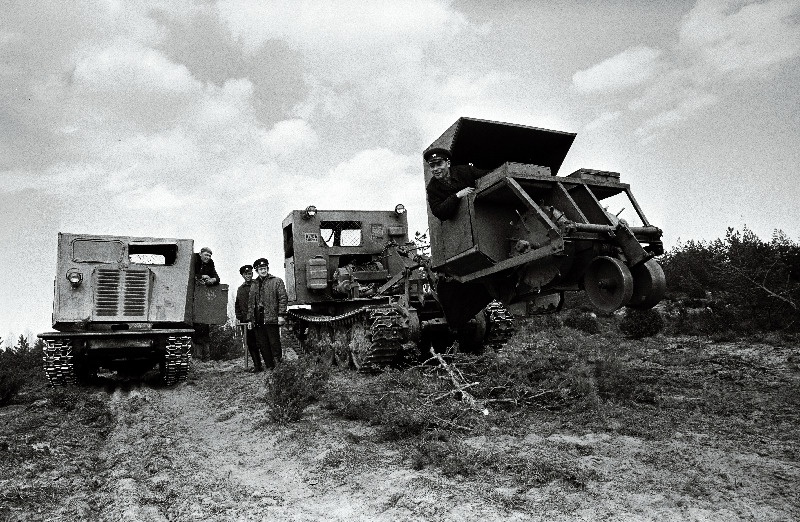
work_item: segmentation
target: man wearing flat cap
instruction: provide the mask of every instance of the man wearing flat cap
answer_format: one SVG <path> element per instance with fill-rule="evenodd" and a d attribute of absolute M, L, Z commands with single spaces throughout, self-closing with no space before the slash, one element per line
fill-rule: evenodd
<path fill-rule="evenodd" d="M 240 267 L 240 274 L 244 280 L 237 290 L 235 305 L 235 315 L 238 323 L 247 325 L 247 311 L 250 293 L 253 277 L 253 266 L 248 264 Z M 252 372 L 257 373 L 263 371 L 262 361 L 256 341 L 254 328 L 250 327 L 246 327 L 243 334 L 245 338 L 248 351 L 253 362 L 253 367 Z"/>
<path fill-rule="evenodd" d="M 286 321 L 285 317 L 287 312 L 288 297 L 283 281 L 267 271 L 269 266 L 267 258 L 259 258 L 252 265 L 258 273 L 258 278 L 252 282 L 247 309 L 247 320 L 255 331 L 256 343 L 263 358 L 266 368 L 272 368 L 282 360 L 282 349 L 280 335 L 280 326 L 284 325 Z"/>
<path fill-rule="evenodd" d="M 430 169 L 432 177 L 426 188 L 428 203 L 434 216 L 443 221 L 451 218 L 456 214 L 461 200 L 475 191 L 475 180 L 488 172 L 470 165 L 459 165 L 451 166 L 451 155 L 448 150 L 441 148 L 432 148 L 424 152 L 423 156 Z"/>

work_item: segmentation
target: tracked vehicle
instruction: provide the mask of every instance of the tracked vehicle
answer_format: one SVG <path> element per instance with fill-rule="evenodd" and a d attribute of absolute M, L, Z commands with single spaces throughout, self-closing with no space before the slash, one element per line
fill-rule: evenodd
<path fill-rule="evenodd" d="M 432 346 L 443 346 L 457 339 L 460 349 L 471 352 L 502 346 L 513 332 L 513 311 L 560 309 L 566 291 L 584 291 L 598 310 L 609 312 L 624 306 L 647 309 L 660 302 L 665 290 L 664 272 L 653 257 L 663 254 L 662 231 L 649 223 L 627 184 L 622 183 L 618 173 L 583 168 L 566 176 L 556 176 L 576 134 L 462 117 L 427 148 L 448 150 L 453 165 L 472 165 L 488 172 L 476 181 L 476 191 L 461 201 L 454 217 L 441 221 L 428 210 L 431 257 L 423 256 L 409 240 L 406 215 L 401 204 L 392 211 L 321 211 L 312 206 L 292 212 L 283 222 L 286 279 L 292 326 L 302 348 L 363 370 L 380 368 Z M 358 284 L 342 285 L 340 269 L 350 263 L 349 274 Z M 633 218 L 622 219 L 614 206 L 624 206 Z M 428 163 L 424 163 L 425 185 L 432 177 Z M 356 290 L 342 293 L 342 287 Z"/>
<path fill-rule="evenodd" d="M 206 286 L 195 278 L 194 264 L 199 261 L 193 252 L 193 240 L 59 233 L 57 271 L 54 284 L 53 325 L 55 331 L 38 334 L 45 342 L 44 370 L 51 385 L 64 385 L 88 380 L 101 368 L 128 374 L 141 374 L 158 365 L 165 384 L 171 385 L 185 379 L 189 368 L 193 323 L 224 324 L 227 319 L 227 285 Z"/>
<path fill-rule="evenodd" d="M 344 211 L 318 210 L 314 207 L 293 211 L 283 222 L 286 281 L 292 327 L 303 350 L 321 354 L 336 364 L 348 365 L 364 371 L 374 370 L 415 357 L 420 347 L 432 344 L 440 346 L 459 338 L 462 349 L 480 350 L 486 341 L 487 321 L 485 314 L 470 318 L 454 329 L 448 324 L 431 284 L 436 275 L 429 271 L 429 259 L 416 254 L 415 244 L 409 240 L 407 218 L 403 205 L 397 205 L 393 211 Z M 496 306 L 498 323 L 502 322 L 500 314 L 501 306 Z M 495 335 L 494 344 L 501 344 L 500 336 Z"/>

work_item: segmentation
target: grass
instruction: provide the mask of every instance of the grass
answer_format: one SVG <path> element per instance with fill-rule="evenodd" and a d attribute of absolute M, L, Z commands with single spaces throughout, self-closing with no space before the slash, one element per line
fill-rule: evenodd
<path fill-rule="evenodd" d="M 0 423 L 0 476 L 8 477 L 0 491 L 0 520 L 11 516 L 17 511 L 32 513 L 61 506 L 77 490 L 91 490 L 97 469 L 99 451 L 114 425 L 115 419 L 106 401 L 82 389 L 68 388 L 42 390 L 41 396 L 33 394 L 22 398 L 31 402 L 12 406 L 20 410 L 9 413 L 15 417 L 14 422 Z M 63 466 L 63 462 L 70 462 L 74 468 L 75 474 L 69 487 L 53 480 L 53 475 Z"/>
<path fill-rule="evenodd" d="M 299 421 L 305 409 L 323 396 L 329 378 L 330 370 L 328 366 L 313 359 L 309 358 L 295 361 L 285 361 L 278 365 L 272 373 L 267 385 L 267 401 L 270 407 L 269 412 L 271 419 L 280 424 Z"/>
<path fill-rule="evenodd" d="M 754 442 L 761 452 L 781 458 L 798 459 L 799 424 L 800 382 L 792 378 L 778 382 L 770 371 L 702 338 L 683 338 L 671 343 L 659 336 L 624 333 L 599 320 L 599 327 L 573 328 L 547 317 L 525 321 L 503 351 L 476 356 L 454 355 L 449 361 L 463 376 L 478 407 L 469 407 L 441 370 L 428 366 L 389 371 L 376 376 L 344 374 L 331 380 L 322 402 L 325 407 L 345 419 L 361 421 L 375 428 L 372 442 L 398 444 L 408 466 L 413 469 L 438 469 L 444 476 L 502 484 L 511 489 L 486 493 L 488 499 L 515 510 L 525 503 L 520 491 L 553 483 L 578 491 L 605 478 L 581 460 L 606 451 L 591 442 L 560 445 L 545 443 L 540 451 L 522 451 L 517 445 L 477 446 L 469 443 L 471 438 L 523 437 L 533 432 L 547 438 L 551 433 L 600 434 L 630 437 L 655 444 L 672 440 L 681 433 L 709 433 L 718 449 L 752 451 Z M 685 496 L 704 499 L 713 488 L 726 485 L 687 470 L 680 470 L 674 488 Z M 673 462 L 680 462 L 680 453 L 671 453 Z M 594 317 L 579 315 L 588 324 Z"/>

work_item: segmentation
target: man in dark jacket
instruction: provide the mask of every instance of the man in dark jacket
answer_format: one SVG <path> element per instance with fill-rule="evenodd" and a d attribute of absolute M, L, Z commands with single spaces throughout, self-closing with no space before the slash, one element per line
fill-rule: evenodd
<path fill-rule="evenodd" d="M 196 281 L 207 286 L 214 286 L 220 284 L 220 278 L 215 268 L 214 262 L 212 259 L 212 250 L 208 247 L 202 247 L 199 253 L 195 254 L 194 265 L 194 272 Z M 201 360 L 208 360 L 210 357 L 210 324 L 194 323 L 195 334 L 193 336 L 194 352 L 194 356 Z"/>
<path fill-rule="evenodd" d="M 208 286 L 218 285 L 220 282 L 220 278 L 215 268 L 214 262 L 212 258 L 212 250 L 208 247 L 202 247 L 199 253 L 195 255 L 195 264 L 194 268 L 195 272 L 195 278 Z"/>
<path fill-rule="evenodd" d="M 243 336 L 245 337 L 247 348 L 253 362 L 253 367 L 252 371 L 256 373 L 263 371 L 262 361 L 256 341 L 255 331 L 249 324 L 247 320 L 247 313 L 249 298 L 253 277 L 253 266 L 248 264 L 240 267 L 240 274 L 245 281 L 238 287 L 235 303 L 235 315 L 238 322 L 245 325 Z"/>
<path fill-rule="evenodd" d="M 288 297 L 283 281 L 268 272 L 268 259 L 259 257 L 253 264 L 258 273 L 258 278 L 252 282 L 247 309 L 247 320 L 255 330 L 256 344 L 258 346 L 267 368 L 272 368 L 282 360 L 282 349 L 280 337 L 280 326 L 285 325 Z"/>
<path fill-rule="evenodd" d="M 428 202 L 434 216 L 443 221 L 449 219 L 455 215 L 458 209 L 461 199 L 473 193 L 475 189 L 475 180 L 489 171 L 476 168 L 471 165 L 461 165 L 451 166 L 451 156 L 448 150 L 440 148 L 434 148 L 424 152 L 424 159 L 428 164 L 433 176 L 426 188 Z"/>

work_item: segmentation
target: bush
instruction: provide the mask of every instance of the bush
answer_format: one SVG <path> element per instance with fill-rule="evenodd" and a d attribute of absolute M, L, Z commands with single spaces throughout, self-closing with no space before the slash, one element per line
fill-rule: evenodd
<path fill-rule="evenodd" d="M 209 348 L 211 360 L 228 360 L 237 358 L 242 356 L 244 351 L 241 339 L 235 334 L 238 327 L 228 323 L 224 325 L 212 325 L 210 328 L 210 344 Z"/>
<path fill-rule="evenodd" d="M 563 322 L 564 326 L 576 329 L 591 334 L 596 334 L 600 332 L 599 322 L 595 313 L 591 312 L 572 310 L 566 314 Z"/>
<path fill-rule="evenodd" d="M 327 364 L 318 362 L 310 358 L 282 362 L 274 370 L 267 386 L 267 400 L 270 406 L 270 415 L 273 420 L 282 424 L 298 421 L 307 407 L 321 398 L 325 392 L 330 373 L 330 368 Z"/>
<path fill-rule="evenodd" d="M 0 372 L 0 406 L 4 406 L 10 403 L 19 392 L 22 386 L 22 378 L 17 374 L 11 372 L 3 368 Z"/>
<path fill-rule="evenodd" d="M 477 419 L 477 413 L 465 414 L 465 408 L 459 401 L 460 397 L 448 396 L 452 388 L 447 382 L 437 377 L 433 369 L 412 368 L 404 371 L 390 370 L 368 379 L 346 382 L 343 387 L 328 391 L 328 406 L 348 419 L 365 421 L 380 426 L 380 437 L 384 440 L 399 440 L 414 437 L 432 430 L 459 427 L 467 427 Z M 442 400 L 432 400 L 439 396 Z"/>
<path fill-rule="evenodd" d="M 641 339 L 647 337 L 651 337 L 659 333 L 664 327 L 664 321 L 661 315 L 657 310 L 651 309 L 645 310 L 627 309 L 624 316 L 619 325 L 620 331 L 627 336 L 634 339 Z"/>
<path fill-rule="evenodd" d="M 691 241 L 679 245 L 665 254 L 661 261 L 667 282 L 667 296 L 689 309 L 706 309 L 714 313 L 695 314 L 679 315 L 674 322 L 669 318 L 669 329 L 675 333 L 698 333 L 728 337 L 737 333 L 750 333 L 754 331 L 783 331 L 789 333 L 800 330 L 800 245 L 788 239 L 782 231 L 776 231 L 769 242 L 763 241 L 745 227 L 741 233 L 729 227 L 725 237 L 708 243 Z"/>

